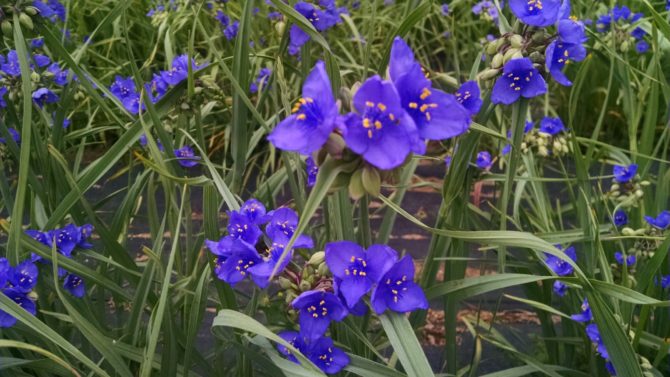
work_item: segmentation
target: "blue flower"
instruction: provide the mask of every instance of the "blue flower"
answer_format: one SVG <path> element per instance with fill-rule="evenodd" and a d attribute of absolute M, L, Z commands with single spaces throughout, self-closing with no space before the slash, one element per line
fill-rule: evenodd
<path fill-rule="evenodd" d="M 472 12 L 477 15 L 483 15 L 484 18 L 492 21 L 498 24 L 499 16 L 498 10 L 493 2 L 488 0 L 484 0 L 479 2 L 472 7 Z"/>
<path fill-rule="evenodd" d="M 547 258 L 545 262 L 549 268 L 559 276 L 564 276 L 569 275 L 573 273 L 573 267 L 568 263 L 562 259 L 558 257 L 553 255 L 547 254 Z M 576 262 L 577 258 L 575 248 L 572 246 L 564 250 L 564 253 L 572 260 Z M 557 248 L 562 249 L 561 245 L 555 245 Z"/>
<path fill-rule="evenodd" d="M 389 73 L 400 97 L 403 108 L 413 119 L 421 138 L 431 140 L 440 140 L 450 138 L 461 134 L 468 129 L 470 122 L 470 112 L 459 102 L 455 96 L 432 87 L 431 81 L 427 79 L 420 65 L 415 59 L 412 51 L 402 38 L 396 37 L 392 46 L 389 65 Z"/>
<path fill-rule="evenodd" d="M 11 271 L 11 266 L 6 258 L 2 257 L 0 257 L 0 289 L 4 288 L 5 287 L 8 280 L 9 280 L 9 276 Z"/>
<path fill-rule="evenodd" d="M 345 318 L 348 312 L 344 305 L 340 301 L 333 293 L 323 291 L 312 290 L 303 293 L 294 300 L 291 305 L 299 312 L 299 316 L 300 332 L 307 340 L 312 341 L 316 340 L 325 333 L 331 321 L 340 321 Z"/>
<path fill-rule="evenodd" d="M 402 164 L 411 151 L 422 154 L 425 150 L 425 146 L 419 138 L 419 134 L 413 119 L 403 108 L 396 88 L 390 81 L 384 81 L 378 76 L 373 76 L 364 82 L 353 97 L 353 104 L 358 114 L 351 113 L 345 120 L 347 128 L 345 139 L 347 146 L 356 153 L 362 156 L 365 161 L 383 170 L 392 169 Z"/>
<path fill-rule="evenodd" d="M 564 283 L 558 280 L 554 282 L 553 287 L 553 292 L 557 294 L 560 297 L 564 297 L 568 290 L 568 286 Z"/>
<path fill-rule="evenodd" d="M 235 21 L 229 25 L 225 28 L 223 33 L 224 33 L 225 38 L 230 41 L 236 38 L 238 32 L 239 26 L 239 21 Z"/>
<path fill-rule="evenodd" d="M 312 157 L 308 157 L 306 160 L 307 185 L 307 187 L 312 187 L 315 185 L 319 169 L 318 165 L 317 165 Z"/>
<path fill-rule="evenodd" d="M 596 324 L 593 323 L 586 326 L 586 331 L 587 335 L 592 342 L 596 344 L 597 352 L 605 359 L 609 359 L 609 355 L 602 339 L 598 328 Z"/>
<path fill-rule="evenodd" d="M 559 0 L 510 0 L 509 4 L 512 11 L 523 23 L 533 26 L 544 27 L 554 24 L 558 20 L 561 3 Z"/>
<path fill-rule="evenodd" d="M 629 34 L 637 40 L 644 38 L 645 35 L 647 35 L 647 32 L 643 29 L 641 27 L 637 27 L 632 31 Z"/>
<path fill-rule="evenodd" d="M 522 58 L 518 59 L 513 59 L 507 62 L 504 67 L 502 76 L 497 80 L 493 87 L 491 99 L 493 103 L 509 105 L 517 101 L 520 97 L 531 98 L 543 94 L 547 91 L 547 84 L 538 71 L 534 68 L 531 60 L 527 58 Z"/>
<path fill-rule="evenodd" d="M 225 28 L 226 27 L 230 24 L 230 19 L 223 11 L 219 10 L 218 9 L 215 18 L 221 25 L 221 26 Z"/>
<path fill-rule="evenodd" d="M 564 125 L 560 118 L 556 117 L 557 118 L 551 117 L 544 117 L 540 122 L 539 132 L 542 133 L 554 136 L 561 132 L 565 130 Z"/>
<path fill-rule="evenodd" d="M 388 309 L 396 312 L 403 313 L 419 309 L 428 309 L 428 302 L 420 286 L 413 281 L 415 269 L 411 256 L 405 256 L 390 269 L 381 279 L 371 296 L 371 303 L 372 307 L 377 314 L 381 314 Z"/>
<path fill-rule="evenodd" d="M 285 237 L 291 238 L 295 231 L 299 221 L 299 218 L 296 212 L 289 208 L 284 207 L 271 211 L 268 215 L 270 218 L 265 230 L 269 238 L 273 240 Z M 297 238 L 294 246 L 309 248 L 314 247 L 313 240 L 309 236 L 301 234 Z"/>
<path fill-rule="evenodd" d="M 61 86 L 65 86 L 68 82 L 69 69 L 61 69 L 58 63 L 52 63 L 47 69 L 47 71 L 53 74 L 53 80 L 55 84 Z"/>
<path fill-rule="evenodd" d="M 489 169 L 492 165 L 493 163 L 491 154 L 487 151 L 479 151 L 476 157 L 476 164 L 478 168 L 483 169 Z"/>
<path fill-rule="evenodd" d="M 40 68 L 46 67 L 47 66 L 51 63 L 51 59 L 47 56 L 40 54 L 34 54 L 32 57 L 33 61 L 34 61 L 36 66 Z"/>
<path fill-rule="evenodd" d="M 43 47 L 44 43 L 44 38 L 40 37 L 41 38 L 36 38 L 32 40 L 31 41 L 31 48 L 39 48 Z"/>
<path fill-rule="evenodd" d="M 25 293 L 13 288 L 8 288 L 0 290 L 0 291 L 32 315 L 36 315 L 36 305 Z M 0 309 L 0 328 L 6 328 L 11 327 L 17 322 L 16 318 L 12 316 L 8 313 Z"/>
<path fill-rule="evenodd" d="M 442 4 L 440 8 L 443 16 L 447 16 L 449 13 L 449 8 L 448 4 Z"/>
<path fill-rule="evenodd" d="M 7 104 L 4 98 L 6 95 L 8 91 L 7 87 L 1 86 L 0 87 L 0 108 L 6 108 L 7 106 Z"/>
<path fill-rule="evenodd" d="M 245 215 L 251 222 L 257 225 L 265 224 L 270 218 L 266 216 L 267 212 L 265 206 L 261 202 L 257 200 L 252 198 L 244 202 L 240 209 L 240 213 Z"/>
<path fill-rule="evenodd" d="M 290 239 L 282 234 L 272 241 L 272 244 L 268 250 L 268 256 L 259 264 L 248 269 L 248 271 L 252 276 L 256 284 L 261 288 L 266 288 L 273 271 L 276 269 L 276 273 L 275 276 L 279 275 L 291 261 L 293 254 L 293 249 L 290 250 L 280 263 L 280 259 L 285 250 L 285 246 Z M 297 244 L 296 247 L 312 247 L 311 245 Z"/>
<path fill-rule="evenodd" d="M 196 156 L 194 150 L 189 146 L 187 145 L 183 147 L 174 150 L 174 154 L 178 160 L 178 162 L 182 167 L 189 168 L 196 166 L 201 158 L 200 156 Z"/>
<path fill-rule="evenodd" d="M 574 321 L 581 322 L 588 322 L 592 321 L 593 318 L 591 310 L 589 305 L 587 299 L 584 299 L 582 304 L 581 307 L 581 313 L 571 315 L 571 317 Z"/>
<path fill-rule="evenodd" d="M 297 152 L 304 154 L 309 154 L 321 148 L 326 142 L 331 132 L 335 129 L 339 108 L 333 96 L 329 79 L 323 62 L 319 60 L 310 73 L 302 88 L 302 96 L 294 106 L 291 115 L 278 124 L 267 138 L 276 147 L 280 149 Z"/>
<path fill-rule="evenodd" d="M 571 86 L 572 83 L 563 72 L 563 68 L 570 62 L 581 61 L 585 59 L 586 55 L 586 48 L 581 44 L 576 44 L 566 43 L 556 40 L 551 43 L 547 48 L 545 54 L 545 63 L 547 69 L 555 80 L 560 84 L 566 86 Z"/>
<path fill-rule="evenodd" d="M 621 183 L 626 183 L 630 181 L 635 177 L 637 173 L 638 165 L 636 164 L 632 164 L 628 166 L 616 165 L 613 168 L 613 174 L 616 182 Z"/>
<path fill-rule="evenodd" d="M 11 76 L 15 77 L 19 77 L 21 74 L 18 56 L 15 50 L 10 50 L 7 55 L 6 61 L 2 62 L 0 65 L 0 70 Z"/>
<path fill-rule="evenodd" d="M 36 265 L 30 260 L 26 260 L 15 267 L 11 269 L 11 271 L 8 276 L 8 280 L 12 288 L 19 292 L 28 293 L 33 289 L 37 282 L 38 274 L 39 272 Z"/>
<path fill-rule="evenodd" d="M 356 243 L 348 241 L 326 243 L 325 250 L 325 261 L 336 280 L 337 289 L 342 295 L 347 306 L 352 309 L 359 301 L 393 266 L 397 260 L 397 252 L 386 245 L 371 245 L 367 251 Z"/>
<path fill-rule="evenodd" d="M 262 234 L 258 226 L 247 214 L 236 211 L 231 211 L 228 213 L 229 217 L 229 221 L 227 228 L 230 237 L 244 241 L 254 246 L 258 241 Z"/>
<path fill-rule="evenodd" d="M 20 141 L 21 141 L 20 135 L 16 129 L 11 127 L 7 129 L 9 134 L 17 145 L 20 145 Z M 6 144 L 6 139 L 4 138 L 0 138 L 0 143 L 2 144 Z"/>
<path fill-rule="evenodd" d="M 266 284 L 267 278 L 264 282 L 248 272 L 249 269 L 264 262 L 253 246 L 245 242 L 240 242 L 235 242 L 233 247 L 228 257 L 224 259 L 218 257 L 218 267 L 215 271 L 217 277 L 234 287 L 238 283 L 243 280 L 246 276 L 250 276 L 256 284 L 261 285 Z"/>
<path fill-rule="evenodd" d="M 575 20 L 571 18 L 566 18 L 560 20 L 557 25 L 557 28 L 559 39 L 562 43 L 569 44 L 581 44 L 587 41 L 587 38 L 585 34 L 585 26 L 583 22 L 578 20 Z"/>
<path fill-rule="evenodd" d="M 614 213 L 613 222 L 616 227 L 620 227 L 626 225 L 628 222 L 628 217 L 625 211 L 621 210 L 618 210 Z"/>
<path fill-rule="evenodd" d="M 260 69 L 260 70 L 255 80 L 255 81 L 250 84 L 250 92 L 253 93 L 257 93 L 259 89 L 259 87 L 266 87 L 267 83 L 272 72 L 269 68 L 263 67 L 265 68 Z"/>
<path fill-rule="evenodd" d="M 614 253 L 614 257 L 617 263 L 621 265 L 624 265 L 624 261 L 627 266 L 631 266 L 635 264 L 636 262 L 636 257 L 634 254 L 628 255 L 628 256 L 624 258 L 624 254 L 622 252 L 618 251 Z"/>
<path fill-rule="evenodd" d="M 85 295 L 85 285 L 84 280 L 80 277 L 71 273 L 66 276 L 63 284 L 63 288 L 70 292 L 74 297 L 81 298 Z"/>
<path fill-rule="evenodd" d="M 54 93 L 50 90 L 46 88 L 39 88 L 32 93 L 32 99 L 39 107 L 43 107 L 45 104 L 49 104 L 54 103 L 59 101 L 59 96 Z"/>
<path fill-rule="evenodd" d="M 670 224 L 670 211 L 664 210 L 655 218 L 648 216 L 644 216 L 645 221 L 654 227 L 663 230 L 667 229 Z"/>
<path fill-rule="evenodd" d="M 350 360 L 349 356 L 342 350 L 334 346 L 332 339 L 325 337 L 321 337 L 311 345 L 308 355 L 309 360 L 311 361 L 324 372 L 328 374 L 336 374 L 349 364 Z"/>
<path fill-rule="evenodd" d="M 285 331 L 278 333 L 278 336 L 287 342 L 292 346 L 303 354 L 307 354 L 310 348 L 301 334 L 295 331 Z M 278 343 L 277 348 L 280 353 L 285 356 L 291 361 L 295 363 L 300 363 L 297 359 L 288 348 Z"/>
<path fill-rule="evenodd" d="M 60 252 L 67 257 L 71 257 L 72 251 L 80 244 L 81 240 L 82 233 L 80 228 L 73 224 L 69 224 L 64 227 L 59 229 L 55 229 L 52 236 L 56 241 L 56 246 L 59 252 Z"/>
<path fill-rule="evenodd" d="M 336 8 L 334 2 L 328 2 L 319 5 L 325 6 L 326 10 L 322 10 L 312 4 L 300 1 L 295 4 L 294 9 L 308 20 L 314 26 L 316 30 L 322 32 L 334 26 L 340 22 L 340 17 L 339 12 Z M 301 46 L 305 44 L 310 39 L 309 35 L 298 26 L 294 24 L 289 31 L 289 38 L 290 42 L 289 49 L 289 53 L 293 55 L 297 54 Z"/>
<path fill-rule="evenodd" d="M 640 54 L 647 52 L 650 48 L 650 47 L 649 43 L 644 40 L 643 40 L 636 42 L 636 51 Z"/>
<path fill-rule="evenodd" d="M 480 110 L 482 105 L 482 101 L 480 97 L 480 90 L 476 82 L 477 81 L 468 81 L 463 83 L 455 93 L 455 96 L 457 100 L 469 113 L 472 116 L 476 115 Z"/>
<path fill-rule="evenodd" d="M 139 142 L 142 147 L 146 147 L 148 142 L 148 140 L 146 134 L 142 134 L 139 139 Z M 164 151 L 164 147 L 160 141 L 161 140 L 156 139 L 155 141 L 157 145 L 157 148 L 162 152 Z"/>

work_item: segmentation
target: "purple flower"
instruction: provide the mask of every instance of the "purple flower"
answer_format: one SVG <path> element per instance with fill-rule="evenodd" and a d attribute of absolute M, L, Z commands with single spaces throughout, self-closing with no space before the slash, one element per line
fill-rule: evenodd
<path fill-rule="evenodd" d="M 222 26 L 222 27 L 226 28 L 230 23 L 230 19 L 223 11 L 219 10 L 218 9 L 215 18 Z"/>
<path fill-rule="evenodd" d="M 371 296 L 371 303 L 372 307 L 377 314 L 381 314 L 388 309 L 396 312 L 403 313 L 419 309 L 428 309 L 428 302 L 420 286 L 413 282 L 415 269 L 411 256 L 405 256 L 390 269 L 381 279 Z"/>
<path fill-rule="evenodd" d="M 285 207 L 271 211 L 268 215 L 270 218 L 265 230 L 269 238 L 273 240 L 282 238 L 283 237 L 291 238 L 295 231 L 299 221 L 297 213 L 291 209 Z M 297 238 L 294 246 L 310 248 L 314 246 L 313 240 L 308 235 L 299 235 Z"/>
<path fill-rule="evenodd" d="M 557 118 L 551 117 L 544 117 L 540 122 L 539 132 L 542 133 L 554 136 L 561 132 L 565 130 L 564 125 L 560 118 L 556 117 Z"/>
<path fill-rule="evenodd" d="M 41 108 L 46 104 L 54 103 L 59 101 L 59 96 L 54 93 L 50 90 L 46 88 L 39 88 L 32 93 L 32 98 L 35 103 Z"/>
<path fill-rule="evenodd" d="M 544 27 L 554 24 L 558 20 L 561 3 L 559 0 L 510 0 L 509 4 L 512 11 L 523 23 L 533 26 Z"/>
<path fill-rule="evenodd" d="M 139 142 L 142 147 L 146 147 L 148 142 L 146 134 L 142 134 L 139 139 Z M 161 140 L 155 139 L 158 150 L 162 152 L 164 151 L 164 147 L 160 141 Z"/>
<path fill-rule="evenodd" d="M 568 286 L 564 283 L 558 280 L 554 282 L 553 287 L 553 292 L 557 294 L 560 297 L 564 297 L 568 290 Z"/>
<path fill-rule="evenodd" d="M 266 215 L 267 213 L 265 206 L 261 202 L 253 198 L 246 201 L 243 204 L 240 209 L 240 213 L 246 216 L 252 223 L 256 225 L 260 225 L 264 224 L 269 221 L 270 218 Z"/>
<path fill-rule="evenodd" d="M 291 115 L 278 124 L 268 137 L 269 141 L 276 147 L 280 149 L 297 152 L 304 154 L 310 154 L 323 146 L 334 129 L 339 109 L 332 92 L 330 82 L 323 62 L 319 61 L 311 71 L 302 88 L 302 96 L 294 106 Z"/>
<path fill-rule="evenodd" d="M 656 228 L 663 230 L 667 229 L 670 224 L 670 211 L 664 210 L 655 218 L 648 216 L 644 216 L 645 221 L 649 224 Z"/>
<path fill-rule="evenodd" d="M 7 129 L 7 130 L 11 137 L 17 145 L 20 145 L 20 141 L 21 141 L 20 135 L 16 129 L 11 127 Z M 2 144 L 6 144 L 6 139 L 4 138 L 0 138 L 0 143 Z"/>
<path fill-rule="evenodd" d="M 300 332 L 307 340 L 312 341 L 316 340 L 325 333 L 331 321 L 340 321 L 345 318 L 348 312 L 346 308 L 334 294 L 329 292 L 312 290 L 303 293 L 294 300 L 291 305 L 299 312 L 299 316 Z"/>
<path fill-rule="evenodd" d="M 403 108 L 396 88 L 390 81 L 384 81 L 378 76 L 374 76 L 364 82 L 353 97 L 353 104 L 358 114 L 353 113 L 348 116 L 345 121 L 347 128 L 345 139 L 347 146 L 356 153 L 362 156 L 365 161 L 383 170 L 392 169 L 402 164 L 410 152 L 422 153 L 426 150 L 424 143 L 420 140 L 417 128 L 412 118 Z"/>
<path fill-rule="evenodd" d="M 591 310 L 587 300 L 588 299 L 584 299 L 582 304 L 581 307 L 581 313 L 571 315 L 571 317 L 574 321 L 586 323 L 584 322 L 590 322 L 593 318 Z"/>
<path fill-rule="evenodd" d="M 392 46 L 389 67 L 390 76 L 400 96 L 402 107 L 413 119 L 421 138 L 431 140 L 440 140 L 450 138 L 461 134 L 467 130 L 471 121 L 469 111 L 464 108 L 454 95 L 448 94 L 432 87 L 431 81 L 427 79 L 420 65 L 415 59 L 412 51 L 402 38 L 396 37 Z"/>
<path fill-rule="evenodd" d="M 547 258 L 545 262 L 550 269 L 559 276 L 564 276 L 569 275 L 573 273 L 573 267 L 568 263 L 562 259 L 558 257 L 553 255 L 547 254 Z M 571 260 L 576 262 L 577 258 L 575 248 L 571 246 L 563 251 Z M 557 248 L 562 249 L 561 245 L 555 245 Z"/>
<path fill-rule="evenodd" d="M 636 51 L 640 54 L 646 53 L 650 48 L 650 47 L 649 43 L 644 40 L 643 40 L 636 42 Z"/>
<path fill-rule="evenodd" d="M 85 284 L 82 278 L 71 273 L 66 276 L 64 281 L 63 288 L 70 292 L 74 297 L 81 298 L 85 295 Z"/>
<path fill-rule="evenodd" d="M 397 260 L 397 252 L 386 245 L 371 245 L 367 251 L 356 243 L 348 241 L 326 243 L 325 250 L 325 260 L 335 279 L 337 289 L 342 295 L 347 306 L 352 309 L 359 301 L 393 266 Z"/>
<path fill-rule="evenodd" d="M 493 163 L 491 154 L 487 151 L 480 151 L 477 155 L 476 160 L 476 164 L 478 168 L 485 170 L 485 169 L 489 169 L 492 165 Z"/>
<path fill-rule="evenodd" d="M 586 326 L 586 331 L 587 335 L 592 342 L 596 344 L 597 352 L 605 359 L 609 359 L 609 355 L 602 339 L 598 328 L 596 324 L 593 323 Z"/>
<path fill-rule="evenodd" d="M 558 83 L 565 86 L 571 86 L 572 83 L 563 72 L 563 68 L 570 62 L 581 61 L 585 59 L 586 55 L 586 48 L 581 44 L 571 44 L 555 40 L 547 48 L 545 54 L 546 58 L 545 59 L 546 68 Z"/>
<path fill-rule="evenodd" d="M 39 37 L 41 38 L 36 38 L 32 40 L 31 41 L 31 48 L 39 48 L 43 47 L 44 43 L 44 38 L 43 38 Z"/>
<path fill-rule="evenodd" d="M 628 222 L 628 217 L 625 211 L 621 210 L 618 210 L 614 213 L 613 222 L 616 227 L 620 227 L 626 225 Z"/>
<path fill-rule="evenodd" d="M 8 275 L 8 279 L 10 286 L 18 292 L 25 293 L 29 293 L 34 287 L 36 285 L 39 272 L 36 265 L 30 260 L 27 260 L 12 268 L 11 269 Z"/>
<path fill-rule="evenodd" d="M 640 27 L 636 27 L 633 31 L 630 32 L 631 37 L 632 36 L 637 40 L 644 38 L 644 37 L 647 33 L 645 30 Z"/>
<path fill-rule="evenodd" d="M 33 315 L 37 314 L 36 313 L 36 306 L 34 302 L 24 293 L 17 290 L 13 288 L 9 288 L 1 290 L 0 291 L 11 299 L 25 310 Z M 0 309 L 0 328 L 6 328 L 11 327 L 17 322 L 16 318 L 12 316 L 8 313 Z"/>
<path fill-rule="evenodd" d="M 441 12 L 443 16 L 447 16 L 449 13 L 449 8 L 448 4 L 442 4 L 440 8 L 441 8 Z"/>
<path fill-rule="evenodd" d="M 253 93 L 257 93 L 259 89 L 259 87 L 266 87 L 267 83 L 272 72 L 269 68 L 263 67 L 265 68 L 260 69 L 260 70 L 254 82 L 250 84 L 250 92 Z"/>
<path fill-rule="evenodd" d="M 308 357 L 312 362 L 324 372 L 328 374 L 336 374 L 349 364 L 350 359 L 346 353 L 340 349 L 334 346 L 332 339 L 325 337 L 321 337 L 311 345 Z"/>
<path fill-rule="evenodd" d="M 308 187 L 312 187 L 315 185 L 319 169 L 314 160 L 312 157 L 308 157 L 306 160 L 307 186 Z"/>
<path fill-rule="evenodd" d="M 636 262 L 636 257 L 634 254 L 626 256 L 625 258 L 623 253 L 619 251 L 618 251 L 614 253 L 614 257 L 617 263 L 621 265 L 624 265 L 624 261 L 627 266 L 631 266 L 635 264 Z"/>
<path fill-rule="evenodd" d="M 472 116 L 476 115 L 479 112 L 482 105 L 482 101 L 480 97 L 480 90 L 476 82 L 477 81 L 468 81 L 463 83 L 455 93 L 455 96 L 457 100 L 469 113 Z"/>
<path fill-rule="evenodd" d="M 234 247 L 230 251 L 229 255 L 226 259 L 219 258 L 219 265 L 215 272 L 218 278 L 224 281 L 234 287 L 239 282 L 243 280 L 248 275 L 260 286 L 266 284 L 267 280 L 261 280 L 248 272 L 249 269 L 264 262 L 253 246 L 243 241 L 233 243 Z"/>
<path fill-rule="evenodd" d="M 632 164 L 628 166 L 616 165 L 613 168 L 613 174 L 616 182 L 621 183 L 626 183 L 630 181 L 635 177 L 637 173 L 638 165 L 636 164 Z"/>
<path fill-rule="evenodd" d="M 302 337 L 300 333 L 293 331 L 285 331 L 278 333 L 278 336 L 290 344 L 299 351 L 304 354 L 308 354 L 309 349 L 310 349 L 304 338 Z M 291 361 L 295 363 L 299 363 L 297 359 L 291 352 L 288 348 L 278 343 L 277 348 L 280 353 L 285 356 Z"/>
<path fill-rule="evenodd" d="M 187 145 L 179 149 L 174 149 L 174 154 L 178 160 L 179 163 L 182 167 L 189 168 L 196 166 L 201 157 L 195 155 L 195 153 L 190 146 Z"/>
<path fill-rule="evenodd" d="M 547 84 L 534 66 L 531 60 L 527 58 L 521 58 L 519 59 L 513 59 L 507 62 L 504 67 L 502 76 L 497 80 L 493 87 L 491 99 L 493 103 L 509 105 L 517 101 L 520 97 L 531 98 L 546 93 L 547 89 Z"/>
<path fill-rule="evenodd" d="M 73 224 L 69 224 L 62 228 L 53 230 L 53 234 L 49 237 L 54 237 L 56 241 L 56 246 L 59 252 L 69 258 L 73 250 L 79 245 L 81 241 L 82 233 L 80 228 Z"/>
<path fill-rule="evenodd" d="M 0 63 L 0 70 L 11 76 L 16 77 L 22 76 L 21 74 L 18 56 L 15 50 L 10 50 L 7 55 L 6 61 Z"/>
<path fill-rule="evenodd" d="M 7 104 L 4 98 L 8 91 L 7 87 L 1 86 L 0 87 L 0 108 L 6 108 L 7 106 Z"/>
<path fill-rule="evenodd" d="M 238 32 L 239 26 L 239 21 L 235 21 L 229 25 L 225 28 L 223 32 L 226 39 L 230 41 L 236 38 Z"/>
<path fill-rule="evenodd" d="M 472 7 L 472 12 L 477 15 L 483 15 L 484 19 L 489 19 L 497 24 L 499 19 L 499 15 L 498 10 L 493 2 L 488 0 L 484 0 L 479 2 Z"/>
<path fill-rule="evenodd" d="M 34 54 L 32 57 L 37 67 L 42 68 L 47 66 L 51 63 L 51 59 L 47 56 L 40 54 Z"/>
<path fill-rule="evenodd" d="M 251 245 L 255 245 L 263 234 L 260 229 L 253 219 L 251 219 L 244 213 L 237 211 L 231 211 L 228 213 L 229 217 L 229 222 L 227 226 L 227 230 L 230 237 L 244 241 Z"/>

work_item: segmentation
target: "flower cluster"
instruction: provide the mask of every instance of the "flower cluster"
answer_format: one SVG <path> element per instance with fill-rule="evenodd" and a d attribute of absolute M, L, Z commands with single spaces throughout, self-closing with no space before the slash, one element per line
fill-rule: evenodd
<path fill-rule="evenodd" d="M 230 41 L 235 39 L 237 35 L 239 28 L 239 21 L 235 20 L 232 23 L 229 16 L 222 11 L 218 10 L 214 18 L 220 23 L 222 30 L 223 28 L 223 33 L 226 39 Z"/>
<path fill-rule="evenodd" d="M 559 276 L 566 276 L 571 275 L 574 271 L 573 267 L 563 259 L 553 255 L 547 254 L 545 262 L 550 269 Z M 568 287 L 567 285 L 559 280 L 557 279 L 553 285 L 553 290 L 558 296 L 563 297 L 567 293 Z M 563 250 L 566 255 L 573 261 L 576 262 L 577 258 L 575 248 L 571 246 L 564 250 L 561 245 L 555 245 L 558 249 Z"/>
<path fill-rule="evenodd" d="M 410 48 L 401 38 L 397 37 L 392 46 L 389 68 L 390 81 L 377 76 L 370 77 L 361 85 L 353 96 L 351 107 L 354 111 L 344 116 L 339 116 L 339 105 L 335 100 L 323 62 L 318 62 L 304 83 L 302 96 L 294 107 L 291 115 L 278 124 L 268 138 L 277 148 L 309 155 L 321 149 L 331 137 L 341 138 L 350 150 L 378 169 L 387 170 L 400 166 L 411 153 L 425 153 L 425 140 L 443 140 L 459 135 L 468 129 L 472 116 L 481 106 L 478 88 L 474 82 L 465 83 L 457 96 L 446 93 L 434 87 L 423 71 Z"/>
<path fill-rule="evenodd" d="M 622 206 L 626 207 L 634 205 L 643 197 L 644 193 L 643 188 L 651 183 L 650 182 L 642 180 L 637 172 L 638 168 L 638 164 L 631 164 L 629 165 L 614 165 L 613 170 L 613 178 L 610 190 L 607 194 L 614 202 Z"/>
<path fill-rule="evenodd" d="M 161 71 L 153 74 L 153 79 L 149 82 L 144 84 L 144 89 L 148 95 L 152 103 L 158 102 L 170 88 L 177 85 L 188 78 L 189 60 L 187 55 L 183 54 L 174 58 L 171 64 L 171 69 Z M 138 114 L 140 110 L 141 98 L 140 93 L 133 77 L 124 77 L 117 75 L 114 81 L 109 88 L 111 93 L 121 102 L 126 110 L 133 114 Z M 200 66 L 196 64 L 195 59 L 191 59 L 190 64 L 193 71 L 201 69 L 207 66 L 207 62 Z M 146 110 L 143 104 L 141 110 Z"/>
<path fill-rule="evenodd" d="M 26 234 L 49 248 L 55 247 L 60 254 L 71 259 L 76 248 L 85 249 L 89 249 L 93 246 L 87 241 L 93 230 L 93 226 L 89 224 L 78 226 L 73 224 L 69 224 L 64 227 L 48 231 L 30 230 L 26 230 Z M 85 295 L 85 284 L 82 278 L 59 267 L 58 276 L 64 279 L 63 288 L 76 297 L 80 298 Z M 33 253 L 30 262 L 46 262 L 43 258 Z"/>
<path fill-rule="evenodd" d="M 585 298 L 581 307 L 582 312 L 571 316 L 572 319 L 578 322 L 589 323 L 586 327 L 586 334 L 594 345 L 598 353 L 605 361 L 605 365 L 609 373 L 614 376 L 616 373 L 613 365 L 609 359 L 609 355 L 606 347 L 601 337 L 597 324 L 592 322 L 593 320 L 593 316 L 588 302 Z"/>
<path fill-rule="evenodd" d="M 596 31 L 600 33 L 607 33 L 603 40 L 604 44 L 613 39 L 615 45 L 621 52 L 627 52 L 633 44 L 637 52 L 641 54 L 647 52 L 651 46 L 645 39 L 647 32 L 635 24 L 644 17 L 644 13 L 633 13 L 631 9 L 625 6 L 615 6 L 606 13 L 599 16 L 595 23 Z"/>
<path fill-rule="evenodd" d="M 474 14 L 479 16 L 483 19 L 488 20 L 493 22 L 497 25 L 499 21 L 499 13 L 497 8 L 493 1 L 487 0 L 482 0 L 477 3 L 472 7 L 472 11 Z M 502 7 L 503 2 L 501 2 Z"/>
<path fill-rule="evenodd" d="M 336 7 L 335 0 L 319 0 L 319 6 L 301 1 L 294 4 L 294 9 L 308 20 L 318 32 L 323 32 L 342 22 L 339 14 L 345 10 Z M 290 55 L 297 55 L 301 47 L 310 40 L 310 36 L 297 25 L 293 24 L 289 31 L 289 45 L 288 50 Z"/>
<path fill-rule="evenodd" d="M 31 295 L 33 289 L 36 285 L 39 271 L 35 265 L 31 260 L 24 261 L 14 267 L 11 266 L 6 258 L 0 258 L 0 292 L 15 302 L 25 310 L 33 315 L 36 315 L 36 306 Z M 0 328 L 12 327 L 16 323 L 17 319 L 8 313 L 0 309 Z"/>

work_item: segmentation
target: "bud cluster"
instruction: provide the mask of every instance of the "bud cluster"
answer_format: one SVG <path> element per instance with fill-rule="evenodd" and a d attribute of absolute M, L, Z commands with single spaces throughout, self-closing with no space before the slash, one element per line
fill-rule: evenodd
<path fill-rule="evenodd" d="M 641 180 L 640 176 L 637 175 L 629 181 L 624 183 L 620 183 L 613 179 L 610 191 L 605 194 L 608 197 L 616 203 L 624 207 L 636 206 L 638 202 L 644 195 L 643 188 L 650 185 L 650 182 L 646 180 Z"/>

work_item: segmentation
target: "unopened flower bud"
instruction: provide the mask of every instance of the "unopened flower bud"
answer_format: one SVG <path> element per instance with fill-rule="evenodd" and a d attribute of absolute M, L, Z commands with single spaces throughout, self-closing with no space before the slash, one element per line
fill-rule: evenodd
<path fill-rule="evenodd" d="M 509 41 L 512 47 L 515 48 L 519 49 L 522 46 L 523 42 L 523 38 L 521 35 L 515 34 L 509 38 Z"/>
<path fill-rule="evenodd" d="M 275 31 L 279 37 L 282 37 L 285 31 L 286 25 L 283 21 L 279 21 L 274 25 Z"/>
<path fill-rule="evenodd" d="M 362 168 L 354 172 L 351 177 L 348 187 L 349 195 L 352 199 L 357 200 L 361 198 L 365 193 L 365 189 L 362 182 Z"/>
<path fill-rule="evenodd" d="M 330 275 L 330 271 L 326 263 L 321 263 L 318 267 L 317 272 L 319 276 L 326 276 Z"/>
<path fill-rule="evenodd" d="M 374 197 L 378 197 L 380 195 L 381 183 L 381 178 L 378 170 L 372 166 L 366 165 L 363 169 L 361 180 L 362 184 L 364 188 L 367 193 Z"/>
<path fill-rule="evenodd" d="M 520 52 L 518 49 L 514 48 L 509 48 L 505 53 L 503 57 L 504 64 L 505 63 L 506 63 L 510 60 L 519 52 Z"/>
<path fill-rule="evenodd" d="M 482 71 L 479 75 L 479 79 L 484 81 L 493 79 L 498 76 L 498 75 L 500 71 L 497 69 L 489 69 Z"/>
<path fill-rule="evenodd" d="M 309 281 L 305 280 L 302 280 L 299 285 L 299 288 L 301 292 L 307 291 L 311 289 L 312 285 Z"/>
<path fill-rule="evenodd" d="M 24 12 L 31 16 L 34 16 L 38 14 L 39 12 L 40 11 L 36 8 L 32 6 L 28 6 L 24 8 Z"/>
<path fill-rule="evenodd" d="M 4 35 L 8 37 L 11 37 L 13 32 L 12 25 L 12 23 L 8 20 L 3 20 L 0 24 L 0 28 L 1 28 Z"/>
<path fill-rule="evenodd" d="M 325 259 L 325 252 L 323 251 L 319 251 L 314 253 L 311 257 L 308 262 L 311 266 L 318 267 L 318 265 L 322 263 Z"/>
<path fill-rule="evenodd" d="M 21 13 L 19 16 L 19 20 L 21 24 L 30 30 L 32 30 L 34 27 L 33 22 L 30 16 L 24 13 Z"/>
<path fill-rule="evenodd" d="M 494 68 L 498 68 L 502 67 L 503 63 L 503 55 L 499 53 L 495 55 L 494 56 L 491 62 L 491 67 Z"/>
<path fill-rule="evenodd" d="M 292 283 L 289 279 L 280 276 L 278 279 L 279 284 L 282 289 L 290 289 L 292 285 Z"/>

